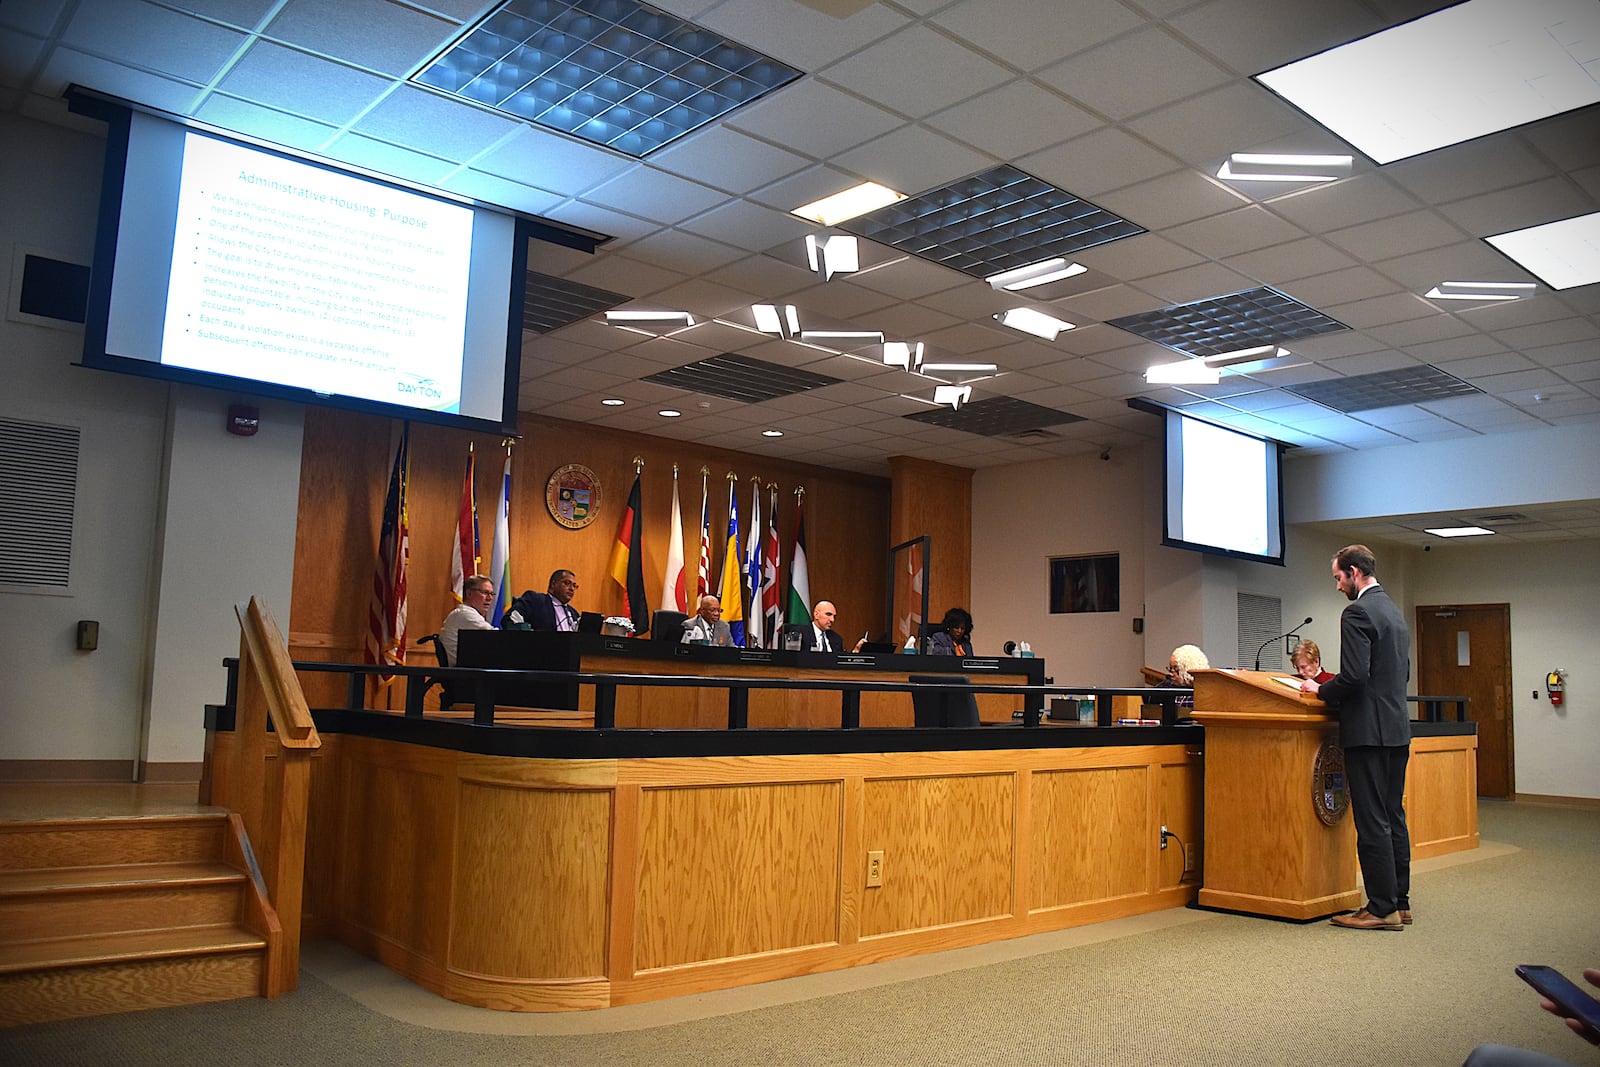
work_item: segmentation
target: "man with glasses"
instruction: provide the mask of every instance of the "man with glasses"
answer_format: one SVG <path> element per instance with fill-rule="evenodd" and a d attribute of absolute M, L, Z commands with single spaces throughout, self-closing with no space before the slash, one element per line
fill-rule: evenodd
<path fill-rule="evenodd" d="M 485 630 L 494 629 L 488 618 L 494 602 L 494 586 L 491 579 L 482 575 L 473 575 L 463 581 L 462 602 L 447 617 L 440 627 L 438 640 L 447 657 L 446 663 L 456 665 L 459 634 L 463 629 Z"/>

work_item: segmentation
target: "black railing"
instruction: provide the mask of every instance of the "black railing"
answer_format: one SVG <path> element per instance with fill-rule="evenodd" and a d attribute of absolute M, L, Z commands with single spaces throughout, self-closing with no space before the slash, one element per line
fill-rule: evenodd
<path fill-rule="evenodd" d="M 1019 721 L 1027 729 L 1041 726 L 1045 698 L 1064 694 L 1087 695 L 1096 699 L 1096 726 L 1114 726 L 1114 697 L 1138 696 L 1143 704 L 1161 705 L 1160 724 L 1170 726 L 1192 709 L 1178 705 L 1179 698 L 1191 696 L 1193 690 L 1173 688 L 982 684 L 978 682 L 933 683 L 900 681 L 878 682 L 852 679 L 731 677 L 703 675 L 653 675 L 593 672 L 397 666 L 296 661 L 293 668 L 304 672 L 346 675 L 346 711 L 365 711 L 366 679 L 373 674 L 405 679 L 404 716 L 424 718 L 423 699 L 429 687 L 448 679 L 471 691 L 474 724 L 494 725 L 497 689 L 532 682 L 587 685 L 594 687 L 594 728 L 616 729 L 616 694 L 619 687 L 662 688 L 722 688 L 728 692 L 728 730 L 748 729 L 750 690 L 831 690 L 840 693 L 840 728 L 859 729 L 862 693 L 991 693 L 1025 698 Z M 230 696 L 236 691 L 237 658 L 224 659 Z"/>
<path fill-rule="evenodd" d="M 1406 697 L 1409 703 L 1421 705 L 1422 713 L 1420 721 L 1429 722 L 1441 722 L 1448 721 L 1463 722 L 1467 721 L 1466 710 L 1469 698 L 1462 696 L 1448 696 L 1419 695 Z M 1455 717 L 1451 721 L 1445 717 L 1445 704 L 1453 705 Z"/>

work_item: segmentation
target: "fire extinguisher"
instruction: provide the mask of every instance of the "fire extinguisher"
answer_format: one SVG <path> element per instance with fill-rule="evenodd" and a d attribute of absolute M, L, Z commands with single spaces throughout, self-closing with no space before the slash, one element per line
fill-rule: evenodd
<path fill-rule="evenodd" d="M 1566 670 L 1558 668 L 1547 673 L 1545 681 L 1545 686 L 1550 703 L 1554 707 L 1559 707 L 1563 704 Z"/>

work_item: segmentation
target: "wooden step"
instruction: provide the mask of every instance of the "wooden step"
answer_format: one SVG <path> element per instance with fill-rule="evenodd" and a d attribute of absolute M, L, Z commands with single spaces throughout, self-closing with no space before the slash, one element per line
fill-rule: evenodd
<path fill-rule="evenodd" d="M 265 966 L 264 941 L 234 927 L 190 928 L 182 930 L 60 939 L 0 946 L 0 1027 L 257 996 L 261 988 Z"/>
<path fill-rule="evenodd" d="M 232 924 L 71 937 L 43 938 L 31 941 L 0 944 L 0 976 L 26 970 L 70 968 L 98 964 L 201 955 L 255 951 L 265 947 L 265 940 Z"/>
<path fill-rule="evenodd" d="M 177 815 L 87 818 L 0 823 L 0 870 L 16 870 L 174 862 L 214 861 L 222 856 L 227 816 L 222 812 Z"/>
<path fill-rule="evenodd" d="M 105 933 L 233 924 L 241 920 L 243 875 L 217 865 L 221 873 L 212 872 L 200 878 L 188 877 L 173 881 L 132 878 L 121 872 L 105 883 L 93 881 L 96 869 L 70 868 L 72 884 L 63 888 L 0 892 L 0 943 L 96 935 Z M 30 876 L 27 881 L 67 881 L 57 872 L 17 872 Z M 113 870 L 127 872 L 125 866 Z"/>
<path fill-rule="evenodd" d="M 0 905 L 6 898 L 46 893 L 80 891 L 159 884 L 172 885 L 197 885 L 221 882 L 233 883 L 243 880 L 243 873 L 222 863 L 191 861 L 165 863 L 145 863 L 19 870 L 0 870 Z"/>

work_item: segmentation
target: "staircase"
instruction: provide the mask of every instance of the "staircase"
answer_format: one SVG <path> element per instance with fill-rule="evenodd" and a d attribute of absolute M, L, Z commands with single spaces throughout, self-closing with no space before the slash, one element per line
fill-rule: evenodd
<path fill-rule="evenodd" d="M 6 1026 L 263 995 L 270 952 L 276 951 L 282 936 L 237 814 L 216 813 L 38 820 L 0 823 L 0 1026 Z"/>

